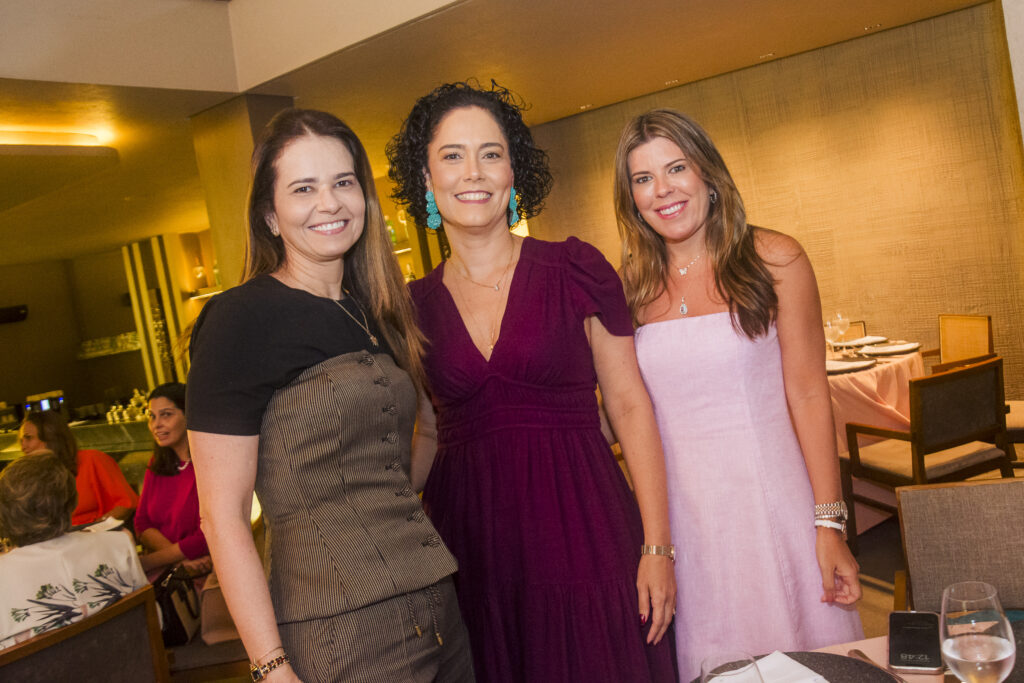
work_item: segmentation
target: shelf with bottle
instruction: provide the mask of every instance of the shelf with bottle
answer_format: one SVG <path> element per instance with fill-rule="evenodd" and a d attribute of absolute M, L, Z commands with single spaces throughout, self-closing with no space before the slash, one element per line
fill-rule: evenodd
<path fill-rule="evenodd" d="M 137 351 L 141 349 L 138 333 L 133 331 L 109 337 L 86 340 L 80 344 L 80 349 L 76 357 L 80 360 L 84 360 L 124 353 Z"/>

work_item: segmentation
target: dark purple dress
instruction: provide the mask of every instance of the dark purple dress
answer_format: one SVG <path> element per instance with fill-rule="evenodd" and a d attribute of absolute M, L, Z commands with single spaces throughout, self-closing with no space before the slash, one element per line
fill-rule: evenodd
<path fill-rule="evenodd" d="M 670 634 L 654 647 L 644 644 L 646 630 L 639 621 L 636 576 L 643 530 L 636 503 L 600 429 L 595 391 L 596 375 L 583 321 L 595 313 L 611 334 L 632 337 L 633 330 L 619 279 L 600 251 L 574 238 L 558 244 L 526 238 L 514 273 L 499 338 L 488 363 L 475 347 L 442 278 L 444 264 L 410 286 L 421 326 L 429 341 L 426 366 L 438 416 L 438 451 L 424 493 L 424 504 L 436 528 L 458 560 L 457 586 L 461 610 L 471 638 L 478 682 L 676 681 Z"/>

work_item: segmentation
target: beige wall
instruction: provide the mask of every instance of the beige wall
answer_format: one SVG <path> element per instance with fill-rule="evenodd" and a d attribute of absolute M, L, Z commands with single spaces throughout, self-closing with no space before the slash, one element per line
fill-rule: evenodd
<path fill-rule="evenodd" d="M 655 107 L 673 107 L 690 114 L 705 126 L 723 154 L 745 200 L 750 222 L 792 234 L 804 244 L 816 268 L 826 315 L 840 308 L 853 319 L 865 319 L 870 332 L 937 345 L 938 313 L 992 314 L 996 349 L 1006 358 L 1007 394 L 1024 398 L 1024 280 L 1021 209 L 1024 166 L 1006 44 L 997 3 L 988 4 L 614 105 L 534 128 L 535 137 L 550 154 L 556 183 L 544 214 L 530 221 L 531 234 L 549 240 L 575 235 L 594 243 L 617 265 L 619 245 L 612 206 L 612 164 L 619 131 L 632 116 Z"/>

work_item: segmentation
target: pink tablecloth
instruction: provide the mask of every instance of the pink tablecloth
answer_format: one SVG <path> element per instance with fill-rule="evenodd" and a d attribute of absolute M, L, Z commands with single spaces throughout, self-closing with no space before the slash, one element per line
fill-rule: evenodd
<path fill-rule="evenodd" d="M 885 428 L 905 430 L 909 428 L 909 380 L 924 375 L 924 364 L 920 352 L 906 355 L 880 358 L 878 364 L 866 370 L 829 376 L 828 380 L 830 385 L 838 448 L 840 453 L 847 452 L 846 425 L 849 421 Z M 861 437 L 861 445 L 869 441 Z"/>

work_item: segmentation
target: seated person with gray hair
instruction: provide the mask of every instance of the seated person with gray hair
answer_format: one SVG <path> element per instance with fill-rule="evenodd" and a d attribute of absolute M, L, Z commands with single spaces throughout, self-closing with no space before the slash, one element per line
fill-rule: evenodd
<path fill-rule="evenodd" d="M 71 531 L 71 517 L 77 503 L 75 476 L 51 453 L 45 452 L 17 459 L 0 474 L 0 538 L 7 549 L 0 557 L 0 649 L 12 646 L 43 632 L 73 623 L 112 604 L 125 595 L 147 585 L 131 536 L 123 531 Z"/>

